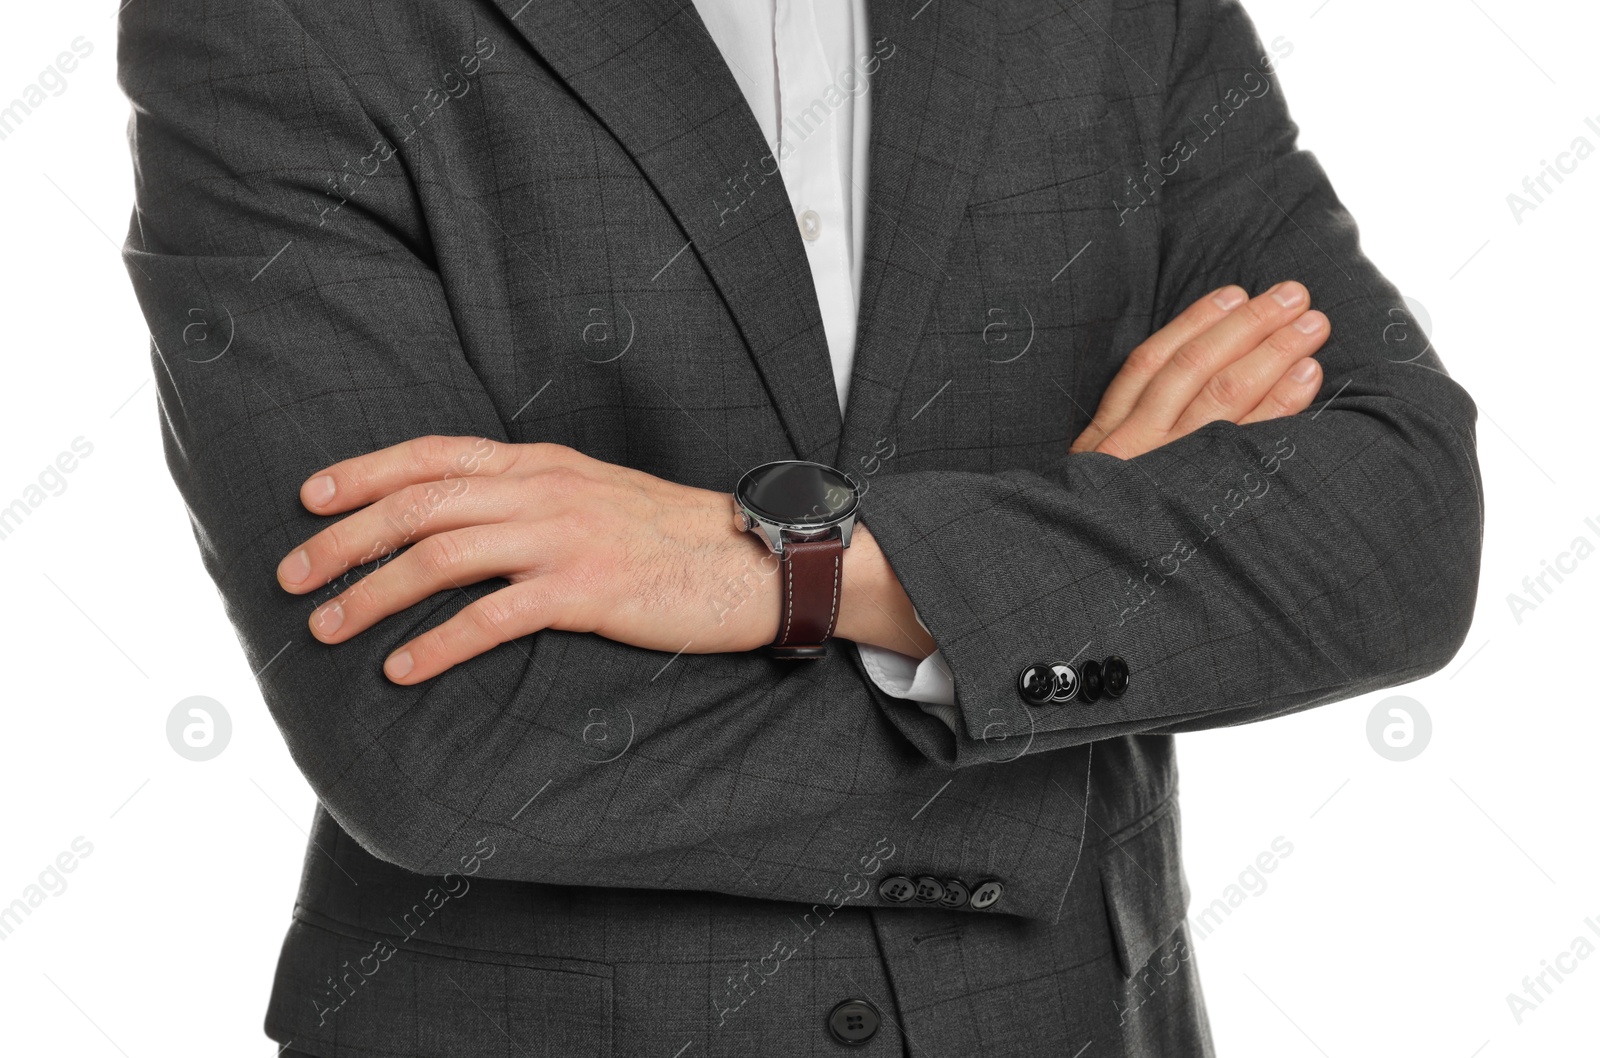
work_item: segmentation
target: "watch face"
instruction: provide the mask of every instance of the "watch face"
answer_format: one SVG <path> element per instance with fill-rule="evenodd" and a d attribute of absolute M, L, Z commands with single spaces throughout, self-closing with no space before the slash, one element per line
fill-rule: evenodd
<path fill-rule="evenodd" d="M 857 490 L 847 477 L 835 469 L 813 462 L 787 461 L 760 466 L 746 473 L 735 490 L 739 502 L 753 514 L 767 521 L 792 526 L 828 526 L 840 521 L 852 513 L 858 501 Z"/>

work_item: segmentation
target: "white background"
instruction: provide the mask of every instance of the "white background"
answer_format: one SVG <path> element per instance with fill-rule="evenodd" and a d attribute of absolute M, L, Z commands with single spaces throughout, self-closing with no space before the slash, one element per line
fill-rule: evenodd
<path fill-rule="evenodd" d="M 1366 252 L 1428 315 L 1445 364 L 1476 398 L 1489 515 L 1477 621 L 1459 658 L 1428 681 L 1260 725 L 1181 737 L 1186 864 L 1198 914 L 1281 836 L 1293 848 L 1195 948 L 1222 1056 L 1537 1056 L 1597 1053 L 1600 954 L 1585 961 L 1518 1023 L 1506 999 L 1583 934 L 1600 947 L 1600 854 L 1593 783 L 1600 742 L 1595 671 L 1600 555 L 1586 560 L 1518 622 L 1506 598 L 1581 535 L 1600 546 L 1600 495 L 1595 469 L 1595 242 L 1600 156 L 1586 160 L 1518 224 L 1506 197 L 1582 135 L 1598 148 L 1600 14 L 1589 4 L 1496 0 L 1249 0 L 1262 39 L 1286 36 L 1295 50 L 1277 66 L 1294 116 L 1362 227 Z M 115 23 L 108 5 L 61 0 L 10 7 L 0 45 L 0 104 L 12 99 L 80 35 L 95 50 L 0 146 L 0 199 L 6 206 L 0 257 L 0 346 L 5 355 L 0 507 L 18 497 L 80 435 L 94 450 L 0 548 L 5 670 L 0 797 L 0 907 L 17 897 L 80 835 L 94 849 L 0 946 L 0 1049 L 12 1054 L 271 1055 L 259 1026 L 297 881 L 313 796 L 286 754 L 201 562 L 161 455 L 145 329 L 117 254 L 132 201 L 124 99 L 115 85 Z M 192 694 L 217 698 L 233 717 L 232 741 L 219 758 L 194 764 L 169 748 L 164 727 L 173 705 Z M 1432 742 L 1412 761 L 1384 760 L 1367 741 L 1368 713 L 1395 693 L 1414 697 L 1433 719 Z"/>

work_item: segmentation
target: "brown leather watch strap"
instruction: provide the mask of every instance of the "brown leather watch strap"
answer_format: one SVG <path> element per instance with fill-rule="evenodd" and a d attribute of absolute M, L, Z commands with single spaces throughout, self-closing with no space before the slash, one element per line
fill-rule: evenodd
<path fill-rule="evenodd" d="M 838 613 L 842 580 L 843 544 L 836 530 L 826 537 L 814 540 L 785 540 L 781 571 L 781 605 L 778 635 L 768 649 L 774 656 L 793 659 L 820 658 L 826 655 L 826 642 L 833 633 Z"/>

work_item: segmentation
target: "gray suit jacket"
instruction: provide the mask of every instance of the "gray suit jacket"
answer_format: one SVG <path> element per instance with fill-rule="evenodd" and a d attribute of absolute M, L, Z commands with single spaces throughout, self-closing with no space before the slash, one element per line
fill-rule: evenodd
<path fill-rule="evenodd" d="M 312 1055 L 784 1056 L 839 1053 L 826 1022 L 839 1001 L 870 1000 L 882 1022 L 861 1053 L 930 1055 L 1206 1054 L 1211 1049 L 1185 923 L 1172 734 L 1275 717 L 1434 673 L 1460 647 L 1473 610 L 1483 519 L 1472 401 L 1410 327 L 1400 296 L 1360 251 L 1356 227 L 1291 123 L 1264 47 L 1235 0 L 874 0 L 870 210 L 858 356 L 843 422 L 800 236 L 784 189 L 733 78 L 686 0 L 417 0 L 341 5 L 288 0 L 160 0 L 121 12 L 121 61 L 139 182 L 126 262 L 151 330 L 167 454 L 200 544 L 278 726 L 321 802 L 267 1020 L 270 1035 Z M 746 654 L 671 657 L 582 634 L 543 631 L 407 689 L 380 674 L 385 654 L 498 583 L 441 594 L 333 648 L 308 637 L 309 601 L 276 588 L 275 562 L 323 524 L 297 503 L 299 482 L 330 462 L 430 433 L 555 442 L 693 486 L 726 490 L 752 464 L 801 456 L 855 472 L 868 523 L 954 671 L 960 730 L 876 689 L 850 649 L 802 666 Z M 1220 421 L 1134 461 L 1065 452 L 1132 347 L 1207 290 L 1233 281 L 1254 290 L 1300 278 L 1333 322 L 1314 412 L 1244 428 Z M 1116 653 L 1132 666 L 1131 688 L 1118 700 L 1030 709 L 1014 683 L 1028 663 Z M 894 875 L 1004 884 L 990 910 L 890 900 L 879 886 Z"/>

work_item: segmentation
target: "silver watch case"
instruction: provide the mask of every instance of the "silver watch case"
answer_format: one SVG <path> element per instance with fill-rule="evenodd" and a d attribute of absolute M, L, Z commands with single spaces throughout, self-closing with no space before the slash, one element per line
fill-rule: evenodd
<path fill-rule="evenodd" d="M 802 524 L 777 521 L 762 516 L 745 506 L 739 499 L 740 488 L 736 487 L 732 495 L 735 513 L 741 529 L 753 533 L 763 540 L 774 554 L 782 557 L 785 540 L 810 540 L 827 536 L 837 528 L 843 548 L 851 545 L 852 531 L 858 514 L 860 499 L 859 489 L 854 490 L 849 509 L 834 519 L 825 523 L 812 523 Z M 747 477 L 773 464 L 765 464 L 750 471 L 743 477 Z M 836 470 L 841 477 L 849 480 L 848 476 Z"/>

